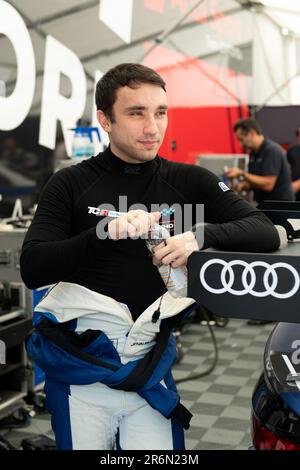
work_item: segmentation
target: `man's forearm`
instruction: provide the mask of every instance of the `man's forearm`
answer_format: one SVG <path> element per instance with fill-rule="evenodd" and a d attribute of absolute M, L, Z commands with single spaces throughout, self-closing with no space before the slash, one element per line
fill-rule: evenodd
<path fill-rule="evenodd" d="M 260 189 L 266 191 L 272 191 L 276 182 L 276 176 L 261 176 L 257 175 L 247 172 L 243 172 L 242 175 L 244 177 L 245 181 L 249 183 L 253 189 Z"/>
<path fill-rule="evenodd" d="M 93 250 L 97 250 L 101 249 L 101 242 L 97 237 L 95 228 L 86 231 L 70 239 L 54 241 L 29 241 L 24 244 L 20 260 L 21 272 L 22 279 L 27 287 L 32 289 L 55 283 L 70 278 L 78 270 L 84 267 L 90 260 Z"/>
<path fill-rule="evenodd" d="M 201 225 L 194 227 L 193 231 L 201 249 L 200 241 L 204 237 L 204 242 L 202 250 L 210 247 L 235 251 L 243 251 L 260 252 L 276 250 L 280 244 L 279 236 L 277 230 L 267 217 L 261 212 L 257 212 L 246 217 L 231 222 L 220 224 L 213 224 Z"/>

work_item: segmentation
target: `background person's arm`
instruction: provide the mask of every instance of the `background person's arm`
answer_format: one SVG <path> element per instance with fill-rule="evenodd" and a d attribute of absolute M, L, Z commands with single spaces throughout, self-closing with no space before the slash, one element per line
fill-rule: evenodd
<path fill-rule="evenodd" d="M 300 191 L 300 179 L 299 179 L 292 181 L 292 186 L 294 193 L 298 193 L 296 192 Z"/>
<path fill-rule="evenodd" d="M 234 168 L 229 168 L 227 174 L 226 172 L 227 177 L 231 179 L 239 177 L 243 177 L 250 187 L 254 189 L 258 189 L 270 192 L 273 190 L 276 183 L 277 177 L 276 175 L 267 175 L 261 176 L 241 170 L 241 169 L 233 167 Z"/>

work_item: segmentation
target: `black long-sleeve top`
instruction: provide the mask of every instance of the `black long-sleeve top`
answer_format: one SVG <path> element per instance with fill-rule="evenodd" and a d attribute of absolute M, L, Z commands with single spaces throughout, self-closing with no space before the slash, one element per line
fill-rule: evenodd
<path fill-rule="evenodd" d="M 181 207 L 183 212 L 192 208 L 192 225 L 197 223 L 195 208 L 197 204 L 204 204 L 205 231 L 203 248 L 213 247 L 238 251 L 262 252 L 277 249 L 280 243 L 276 229 L 266 217 L 230 190 L 226 189 L 215 175 L 201 167 L 172 162 L 157 156 L 153 161 L 137 164 L 128 164 L 115 156 L 109 149 L 81 163 L 59 171 L 48 182 L 41 195 L 36 213 L 24 241 L 21 257 L 21 273 L 24 283 L 31 289 L 63 281 L 78 284 L 127 304 L 135 318 L 151 303 L 164 292 L 164 285 L 157 269 L 153 264 L 144 240 L 140 239 L 134 240 L 130 239 L 115 241 L 108 238 L 104 240 L 97 238 L 96 227 L 100 219 L 99 212 L 89 208 L 112 209 L 123 212 L 125 208 L 119 207 L 119 196 L 127 196 L 128 208 L 133 204 L 144 204 L 148 211 L 153 210 L 153 204 L 160 205 L 164 203 L 171 207 Z"/>

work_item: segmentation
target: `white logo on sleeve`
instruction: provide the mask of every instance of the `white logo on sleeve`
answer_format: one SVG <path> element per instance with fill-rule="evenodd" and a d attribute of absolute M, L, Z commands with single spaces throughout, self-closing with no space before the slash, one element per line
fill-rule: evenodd
<path fill-rule="evenodd" d="M 227 186 L 226 185 L 224 182 L 219 182 L 218 184 L 220 188 L 221 188 L 223 192 L 225 192 L 231 189 Z"/>

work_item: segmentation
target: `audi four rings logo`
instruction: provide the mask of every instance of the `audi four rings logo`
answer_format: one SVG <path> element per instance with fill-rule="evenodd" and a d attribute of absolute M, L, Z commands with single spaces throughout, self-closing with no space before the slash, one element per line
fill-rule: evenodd
<path fill-rule="evenodd" d="M 286 263 L 282 262 L 271 264 L 261 261 L 255 261 L 250 263 L 240 260 L 235 260 L 228 262 L 221 259 L 209 259 L 202 267 L 200 271 L 200 282 L 206 290 L 214 294 L 222 294 L 227 292 L 237 296 L 241 296 L 246 294 L 250 294 L 256 297 L 265 297 L 269 295 L 281 299 L 285 299 L 293 296 L 298 291 L 300 284 L 300 278 L 296 269 L 292 266 Z M 278 281 L 277 269 L 282 268 L 289 271 L 293 276 L 293 286 L 288 292 L 282 293 L 276 292 Z M 222 287 L 220 288 L 214 288 L 209 285 L 208 284 L 205 278 L 205 274 L 208 267 L 217 264 L 222 265 L 223 267 L 220 276 Z M 256 274 L 254 268 L 259 267 L 265 268 L 263 279 L 265 290 L 261 291 L 254 290 L 256 282 Z M 244 267 L 241 278 L 243 289 L 237 290 L 232 288 L 235 280 L 234 270 L 231 268 L 234 266 L 240 266 Z"/>

